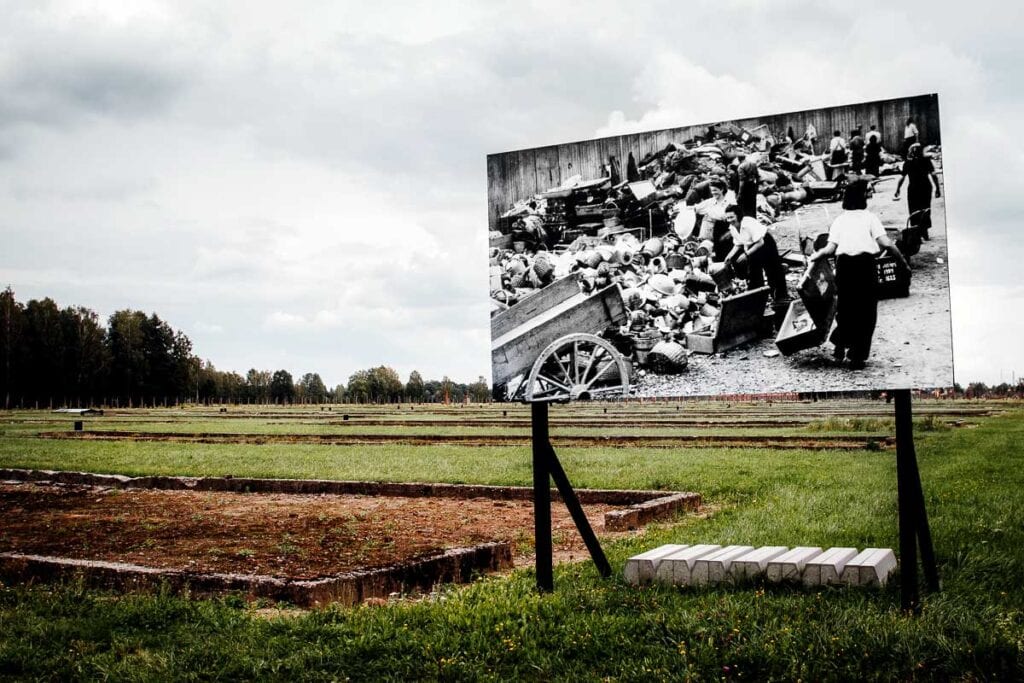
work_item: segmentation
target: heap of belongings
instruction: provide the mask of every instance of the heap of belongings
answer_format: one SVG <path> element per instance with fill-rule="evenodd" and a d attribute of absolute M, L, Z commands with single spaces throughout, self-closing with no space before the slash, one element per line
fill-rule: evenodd
<path fill-rule="evenodd" d="M 710 231 L 699 206 L 711 197 L 712 182 L 724 182 L 727 188 L 736 188 L 739 162 L 754 161 L 760 182 L 756 198 L 757 218 L 770 226 L 782 214 L 818 200 L 837 200 L 847 179 L 823 181 L 822 156 L 809 156 L 789 145 L 776 145 L 767 132 L 758 135 L 735 126 L 723 126 L 708 140 L 697 138 L 682 144 L 671 144 L 636 163 L 631 153 L 623 175 L 614 159 L 608 160 L 605 177 L 585 181 L 580 175 L 517 203 L 504 214 L 498 230 L 491 233 L 490 280 L 493 313 L 512 305 L 558 279 L 573 275 L 583 292 L 597 291 L 617 283 L 628 311 L 628 324 L 604 334 L 625 355 L 656 372 L 673 373 L 685 368 L 690 353 L 713 353 L 774 331 L 788 311 L 790 300 L 776 301 L 768 308 L 768 287 L 748 292 L 746 280 L 722 261 L 732 246 L 732 237 L 722 220 Z M 783 264 L 802 269 L 805 263 L 800 255 L 783 258 Z M 725 199 L 735 204 L 731 190 Z M 730 320 L 722 320 L 727 305 Z"/>

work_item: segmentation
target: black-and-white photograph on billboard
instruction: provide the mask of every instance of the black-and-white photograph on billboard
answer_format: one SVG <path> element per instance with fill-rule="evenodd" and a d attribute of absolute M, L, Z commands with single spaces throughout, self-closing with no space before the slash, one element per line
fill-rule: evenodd
<path fill-rule="evenodd" d="M 488 155 L 489 259 L 493 382 L 497 399 L 535 401 L 597 398 L 711 396 L 724 394 L 877 390 L 952 387 L 953 371 L 947 246 L 938 97 L 933 94 L 625 135 Z"/>

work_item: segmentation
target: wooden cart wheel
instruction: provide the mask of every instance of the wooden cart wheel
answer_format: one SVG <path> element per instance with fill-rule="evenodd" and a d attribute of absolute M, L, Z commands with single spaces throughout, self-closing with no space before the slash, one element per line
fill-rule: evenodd
<path fill-rule="evenodd" d="M 525 387 L 525 400 L 530 401 L 552 401 L 585 400 L 598 397 L 625 397 L 629 392 L 629 368 L 623 356 L 607 341 L 591 334 L 575 333 L 558 339 L 543 350 L 533 365 Z"/>

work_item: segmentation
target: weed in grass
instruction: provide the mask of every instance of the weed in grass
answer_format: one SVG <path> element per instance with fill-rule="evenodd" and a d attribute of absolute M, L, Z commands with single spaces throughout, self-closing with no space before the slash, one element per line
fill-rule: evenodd
<path fill-rule="evenodd" d="M 521 529 L 513 540 L 514 555 L 528 555 L 534 552 L 534 541 L 532 533 Z"/>
<path fill-rule="evenodd" d="M 945 421 L 934 415 L 929 415 L 915 421 L 915 430 L 925 432 L 937 432 L 948 431 L 953 428 Z"/>
<path fill-rule="evenodd" d="M 819 420 L 814 420 L 805 425 L 805 430 L 814 433 L 874 432 L 879 433 L 891 432 L 894 428 L 894 418 L 869 418 L 859 417 L 847 418 L 834 416 Z"/>
<path fill-rule="evenodd" d="M 140 551 L 149 549 L 155 547 L 156 544 L 155 540 L 151 538 L 147 538 L 135 544 L 128 548 L 129 551 Z"/>

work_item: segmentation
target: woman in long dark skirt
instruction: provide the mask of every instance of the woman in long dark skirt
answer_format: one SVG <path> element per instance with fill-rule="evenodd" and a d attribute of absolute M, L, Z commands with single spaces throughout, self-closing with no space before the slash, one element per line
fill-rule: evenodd
<path fill-rule="evenodd" d="M 849 368 L 863 369 L 870 354 L 871 343 L 877 320 L 877 273 L 876 258 L 882 249 L 894 256 L 905 269 L 909 270 L 908 264 L 893 242 L 887 236 L 885 230 L 877 216 L 867 210 L 867 183 L 863 180 L 856 180 L 846 187 L 843 202 L 844 212 L 837 217 L 830 228 L 827 245 L 808 257 L 811 262 L 836 254 L 837 325 L 830 339 L 834 346 L 834 356 L 837 361 L 849 360 Z"/>
<path fill-rule="evenodd" d="M 920 228 L 923 239 L 929 239 L 928 231 L 932 225 L 930 209 L 933 192 L 936 199 L 942 196 L 932 160 L 923 155 L 921 143 L 916 143 L 910 146 L 893 198 L 898 201 L 904 180 L 908 180 L 907 195 L 907 202 L 910 226 Z"/>
<path fill-rule="evenodd" d="M 864 166 L 865 173 L 877 177 L 879 176 L 882 163 L 881 157 L 882 149 L 879 138 L 875 136 L 869 136 L 867 142 L 865 149 Z"/>

